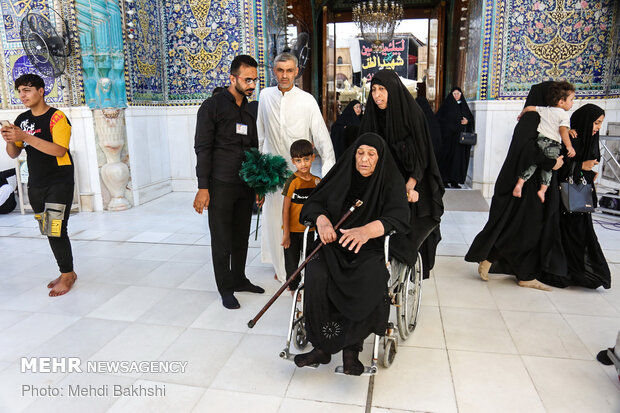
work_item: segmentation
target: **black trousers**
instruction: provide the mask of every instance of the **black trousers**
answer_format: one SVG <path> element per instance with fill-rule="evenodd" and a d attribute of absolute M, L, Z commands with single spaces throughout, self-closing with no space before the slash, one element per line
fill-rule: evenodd
<path fill-rule="evenodd" d="M 59 183 L 50 185 L 43 187 L 28 187 L 28 195 L 30 203 L 35 213 L 40 213 L 44 212 L 46 203 L 56 203 L 65 205 L 65 210 L 64 217 L 61 228 L 61 237 L 48 237 L 49 243 L 58 265 L 61 273 L 73 272 L 73 259 L 71 245 L 67 230 L 68 221 L 73 200 L 74 190 L 74 184 Z"/>
<path fill-rule="evenodd" d="M 217 287 L 221 296 L 230 295 L 239 287 L 249 282 L 245 274 L 245 270 L 252 213 L 252 206 L 255 200 L 255 192 L 244 183 L 226 183 L 212 179 L 209 187 L 210 202 L 208 208 L 208 219 L 211 236 L 211 245 L 213 265 Z"/>
<path fill-rule="evenodd" d="M 285 266 L 287 281 L 299 266 L 299 263 L 303 246 L 303 232 L 290 232 L 290 243 L 289 248 L 284 248 L 284 254 Z M 314 238 L 314 231 L 308 231 L 306 257 L 311 250 L 311 245 Z M 300 277 L 298 276 L 289 286 L 290 290 L 295 290 L 299 284 Z"/>

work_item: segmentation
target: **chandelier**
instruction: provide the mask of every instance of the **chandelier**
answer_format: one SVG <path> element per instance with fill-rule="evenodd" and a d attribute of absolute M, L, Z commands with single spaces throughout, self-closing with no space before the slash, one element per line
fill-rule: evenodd
<path fill-rule="evenodd" d="M 361 31 L 363 39 L 373 44 L 373 49 L 381 49 L 383 43 L 389 42 L 392 38 L 395 30 L 403 16 L 403 10 L 402 5 L 394 1 L 380 0 L 359 2 L 354 6 L 352 12 L 353 20 Z"/>

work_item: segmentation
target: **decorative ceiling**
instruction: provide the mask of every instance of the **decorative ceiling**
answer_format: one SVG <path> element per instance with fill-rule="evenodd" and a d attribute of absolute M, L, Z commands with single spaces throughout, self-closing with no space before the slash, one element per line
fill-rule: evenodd
<path fill-rule="evenodd" d="M 328 0 L 327 2 L 329 7 L 335 12 L 350 12 L 355 4 L 359 3 L 364 0 Z M 439 4 L 441 0 L 398 0 L 399 3 L 401 3 L 404 9 L 417 8 L 425 8 L 434 7 Z"/>

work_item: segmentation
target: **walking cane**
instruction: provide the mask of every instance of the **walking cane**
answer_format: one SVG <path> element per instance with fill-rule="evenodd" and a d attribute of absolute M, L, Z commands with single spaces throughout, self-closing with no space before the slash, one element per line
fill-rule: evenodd
<path fill-rule="evenodd" d="M 321 242 L 306 258 L 299 267 L 283 285 L 279 289 L 253 319 L 248 322 L 248 327 L 253 328 L 256 323 L 288 286 L 301 272 L 310 260 L 319 250 L 324 244 Z M 347 218 L 352 214 L 355 209 L 360 207 L 364 202 L 357 200 L 355 202 L 337 223 L 334 228 L 336 232 Z"/>

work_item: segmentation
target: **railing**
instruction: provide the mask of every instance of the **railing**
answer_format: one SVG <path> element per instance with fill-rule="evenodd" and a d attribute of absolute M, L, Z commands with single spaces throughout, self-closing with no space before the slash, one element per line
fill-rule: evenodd
<path fill-rule="evenodd" d="M 620 200 L 620 196 L 617 193 L 620 188 L 620 163 L 613 152 L 609 145 L 610 142 L 620 142 L 620 136 L 600 135 L 600 141 L 601 157 L 599 169 L 599 173 L 597 179 L 598 188 L 597 193 L 600 200 L 600 197 L 604 196 Z M 599 207 L 597 208 L 597 212 L 604 212 L 616 215 L 620 215 L 620 211 L 618 210 L 601 207 L 599 201 Z M 610 193 L 602 193 L 601 186 L 602 185 L 616 190 L 616 194 Z M 609 171 L 613 175 L 612 179 L 603 176 L 603 173 Z M 611 185 L 602 184 L 603 180 L 608 181 Z"/>

